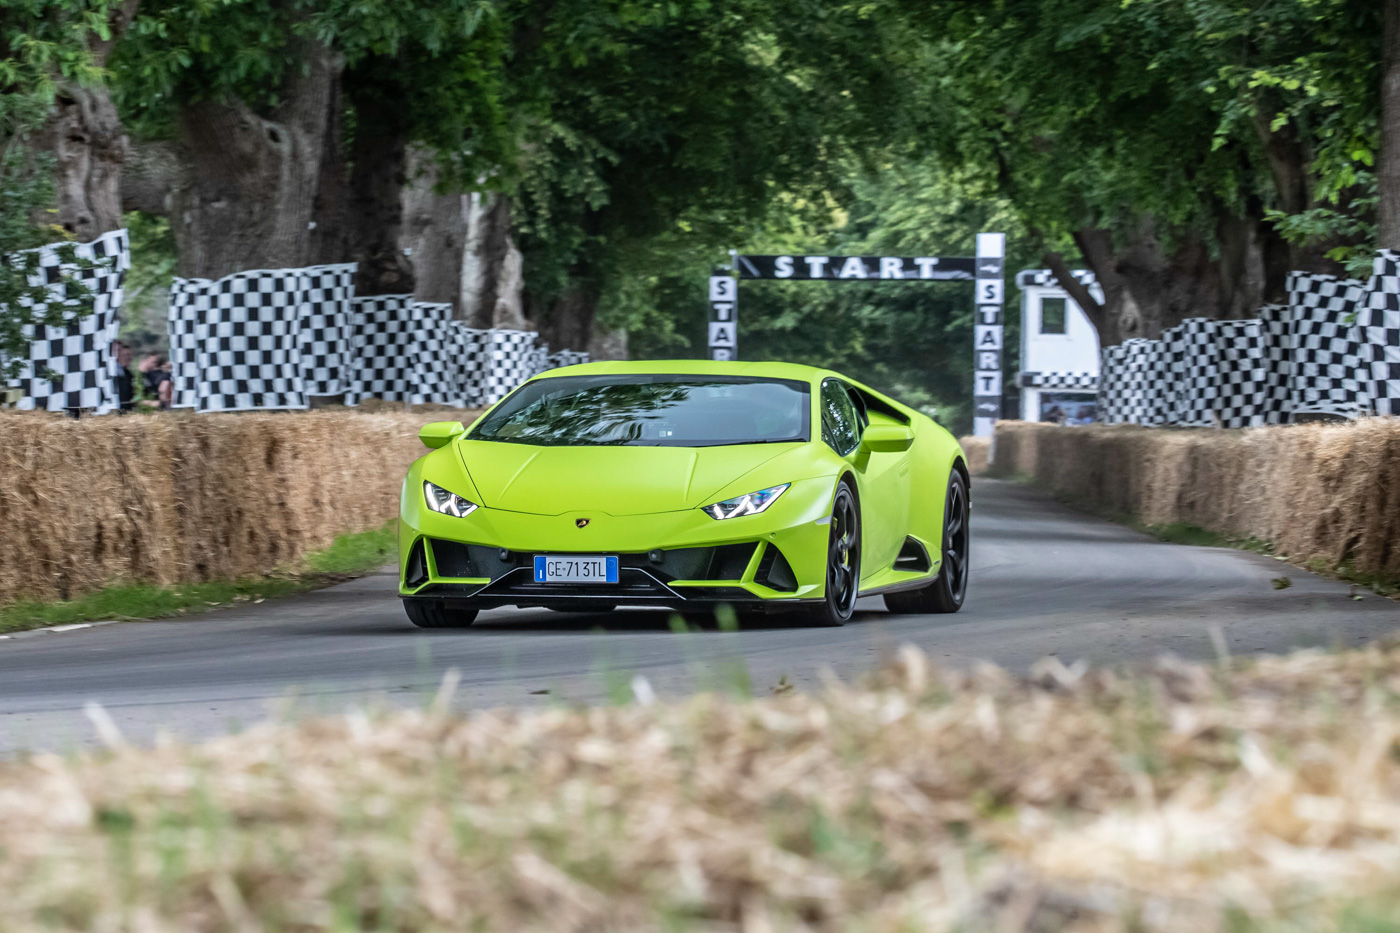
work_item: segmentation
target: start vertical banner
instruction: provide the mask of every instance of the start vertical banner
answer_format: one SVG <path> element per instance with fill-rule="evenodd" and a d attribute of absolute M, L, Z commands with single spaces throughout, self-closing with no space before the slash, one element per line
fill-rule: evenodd
<path fill-rule="evenodd" d="M 980 233 L 977 237 L 974 277 L 975 286 L 976 324 L 974 331 L 974 436 L 991 436 L 994 432 L 994 425 L 1001 412 L 1004 291 L 1004 271 L 1005 235 L 1001 233 Z"/>
<path fill-rule="evenodd" d="M 712 275 L 709 280 L 709 295 L 710 313 L 708 327 L 708 350 L 710 360 L 724 361 L 737 360 L 737 279 L 731 275 Z"/>

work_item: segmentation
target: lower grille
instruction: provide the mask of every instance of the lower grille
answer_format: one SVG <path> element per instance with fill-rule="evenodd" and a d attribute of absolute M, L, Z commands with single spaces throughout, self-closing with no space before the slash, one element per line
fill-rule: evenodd
<path fill-rule="evenodd" d="M 599 583 L 580 584 L 560 583 L 535 583 L 531 570 L 518 568 L 480 590 L 478 595 L 519 598 L 572 598 L 581 597 L 635 600 L 675 600 L 683 597 L 650 574 L 639 569 L 623 567 L 619 569 L 619 582 L 615 584 Z"/>
<path fill-rule="evenodd" d="M 437 576 L 449 578 L 469 578 L 475 576 L 469 546 L 458 542 L 439 539 L 430 539 L 430 544 L 436 568 Z"/>

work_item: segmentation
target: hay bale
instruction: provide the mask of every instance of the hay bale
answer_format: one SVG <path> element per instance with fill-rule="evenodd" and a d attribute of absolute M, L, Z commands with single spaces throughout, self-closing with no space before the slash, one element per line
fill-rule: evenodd
<path fill-rule="evenodd" d="M 337 535 L 378 527 L 396 513 L 403 471 L 424 450 L 415 437 L 420 426 L 438 416 L 428 413 L 317 412 L 211 415 L 186 413 L 82 419 L 9 412 L 0 415 L 0 539 L 0 604 L 18 599 L 66 599 L 117 581 L 171 584 L 268 573 L 332 542 Z"/>
<path fill-rule="evenodd" d="M 1237 430 L 1163 430 L 1128 426 L 1065 428 L 1019 422 L 1002 422 L 997 425 L 995 475 L 1025 477 L 1069 497 L 1152 524 L 1187 523 L 1234 538 L 1256 538 L 1273 543 L 1280 552 L 1304 561 L 1321 560 L 1332 566 L 1348 562 L 1358 573 L 1400 576 L 1400 420 L 1372 418 L 1346 424 L 1317 424 Z"/>
<path fill-rule="evenodd" d="M 988 458 L 991 445 L 991 438 L 985 437 L 965 436 L 958 439 L 965 455 L 969 473 L 974 476 L 980 475 L 986 472 L 988 467 Z"/>

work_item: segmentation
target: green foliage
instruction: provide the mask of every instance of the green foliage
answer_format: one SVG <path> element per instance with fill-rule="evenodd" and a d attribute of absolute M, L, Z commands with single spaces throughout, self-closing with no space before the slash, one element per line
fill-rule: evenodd
<path fill-rule="evenodd" d="M 24 329 L 43 324 L 56 324 L 91 311 L 91 293 L 71 272 L 93 269 L 93 263 L 77 260 L 72 243 L 58 247 L 67 269 L 56 283 L 46 284 L 36 276 L 40 258 L 34 248 L 66 236 L 55 224 L 34 223 L 52 199 L 51 162 L 29 148 L 30 137 L 45 121 L 58 88 L 65 82 L 84 84 L 100 81 L 101 74 L 87 48 L 90 37 L 108 38 L 107 16 L 110 3 L 99 0 L 13 0 L 0 9 L 0 153 L 0 380 L 15 377 L 29 356 L 29 340 Z"/>
<path fill-rule="evenodd" d="M 982 166 L 997 190 L 1014 200 L 1026 219 L 1054 247 L 1080 227 L 1104 227 L 1130 239 L 1145 215 L 1157 219 L 1159 231 L 1191 229 L 1211 239 L 1221 218 L 1285 206 L 1274 170 L 1297 167 L 1317 200 L 1354 207 L 1353 198 L 1369 173 L 1376 139 L 1380 6 L 1367 0 L 1277 0 L 1248 4 L 1225 0 L 1061 0 L 1035 3 L 993 0 L 980 4 L 940 3 L 932 16 L 926 3 L 900 4 L 912 27 L 921 28 L 928 63 L 926 135 L 950 165 Z"/>

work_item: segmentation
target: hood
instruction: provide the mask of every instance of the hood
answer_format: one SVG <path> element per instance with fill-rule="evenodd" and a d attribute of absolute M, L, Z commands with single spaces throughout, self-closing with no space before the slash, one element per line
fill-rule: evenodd
<path fill-rule="evenodd" d="M 545 447 L 511 443 L 469 440 L 458 443 L 461 458 L 485 507 L 510 511 L 552 515 L 588 509 L 615 516 L 684 510 L 710 504 L 712 495 L 765 462 L 804 444 L 800 442 L 695 448 L 622 446 Z"/>

